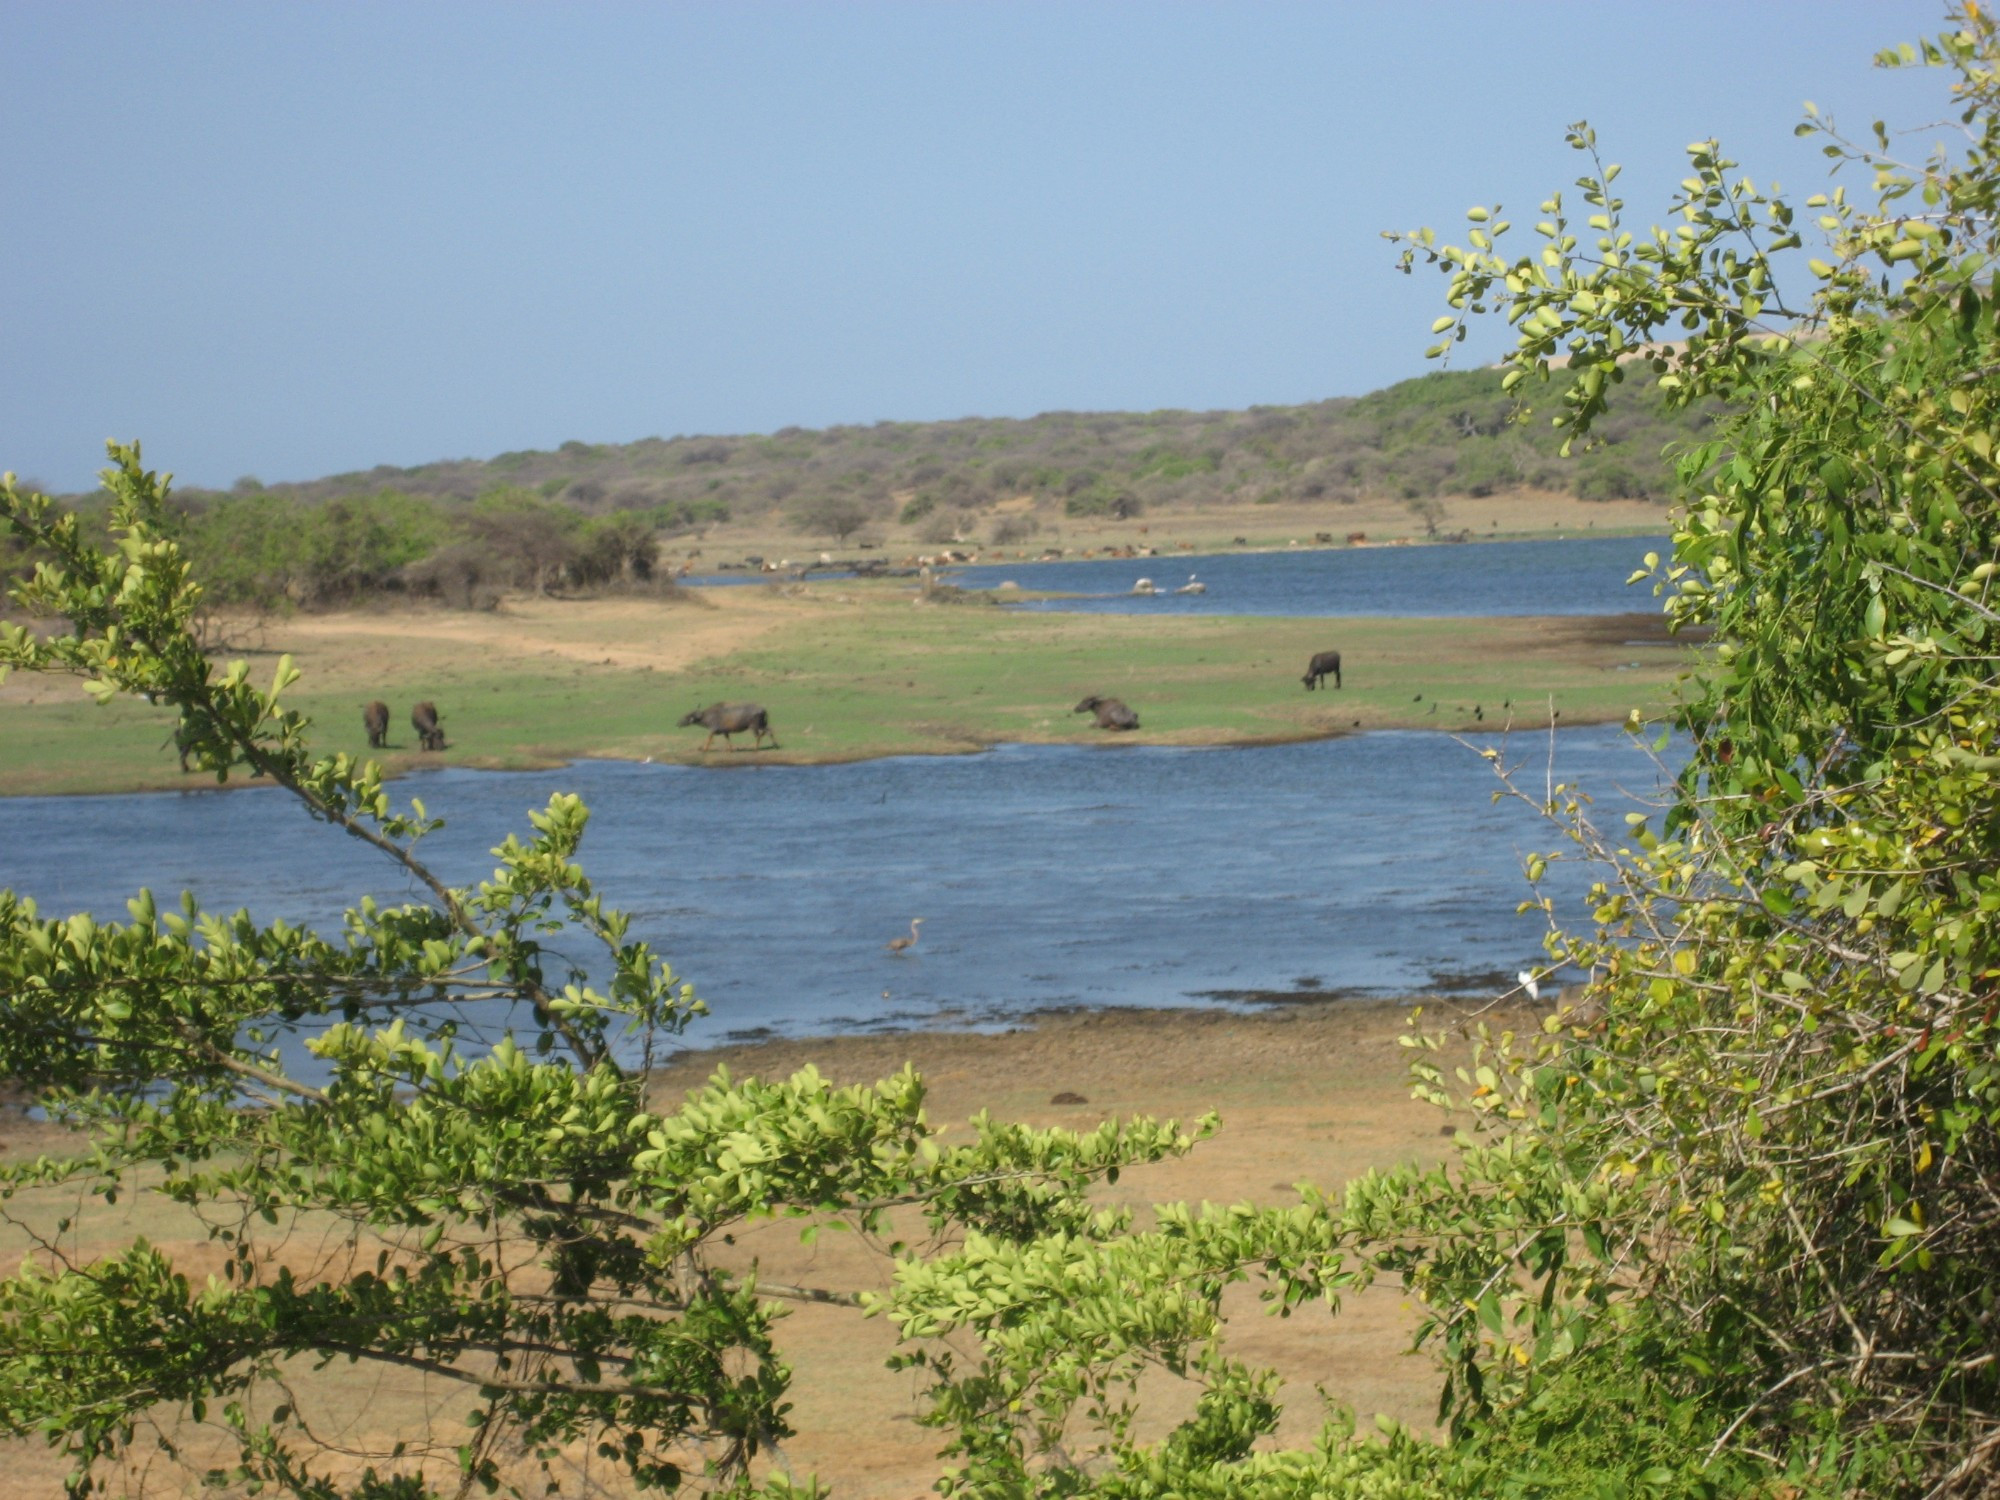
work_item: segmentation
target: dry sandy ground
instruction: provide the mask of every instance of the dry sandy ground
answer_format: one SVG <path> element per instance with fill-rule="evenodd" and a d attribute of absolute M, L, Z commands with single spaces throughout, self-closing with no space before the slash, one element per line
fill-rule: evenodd
<path fill-rule="evenodd" d="M 1039 1124 L 1092 1125 L 1108 1115 L 1150 1114 L 1191 1120 L 1210 1109 L 1221 1111 L 1223 1130 L 1183 1160 L 1128 1173 L 1104 1198 L 1140 1209 L 1163 1201 L 1289 1203 L 1301 1181 L 1332 1187 L 1371 1167 L 1437 1159 L 1449 1146 L 1445 1117 L 1407 1095 L 1406 1005 L 1329 1002 L 1244 1013 L 1199 1010 L 1053 1014 L 1003 1036 L 927 1033 L 773 1042 L 685 1055 L 658 1077 L 662 1104 L 702 1082 L 719 1063 L 738 1075 L 783 1076 L 811 1062 L 837 1083 L 873 1081 L 912 1061 L 927 1079 L 931 1120 L 960 1123 L 980 1109 Z M 816 1471 L 843 1498 L 894 1500 L 926 1494 L 937 1471 L 937 1436 L 916 1425 L 916 1379 L 882 1367 L 893 1343 L 891 1327 L 840 1308 L 805 1307 L 786 1320 L 781 1341 L 796 1370 L 794 1438 L 783 1456 L 797 1472 Z M 1229 1300 L 1232 1352 L 1286 1375 L 1284 1438 L 1303 1440 L 1320 1421 L 1315 1383 L 1366 1418 L 1381 1411 L 1422 1427 L 1434 1416 L 1438 1379 L 1427 1359 L 1405 1353 L 1415 1315 L 1393 1286 L 1352 1300 L 1336 1319 L 1315 1308 L 1283 1321 L 1266 1316 L 1250 1290 L 1238 1287 Z M 742 1237 L 741 1254 L 759 1260 L 768 1279 L 852 1289 L 884 1286 L 886 1264 L 847 1235 L 823 1235 L 814 1248 L 801 1247 L 794 1226 L 766 1225 Z M 40 1500 L 59 1491 L 59 1468 L 36 1442 L 0 1446 L 0 1500 Z M 353 1391 L 350 1434 L 376 1436 L 390 1428 L 422 1394 L 388 1380 Z M 1148 1393 L 1151 1433 L 1190 1408 L 1186 1392 L 1164 1377 Z M 176 1256 L 199 1275 L 206 1248 L 189 1245 Z M 1431 1010 L 1426 1021 L 1442 1026 L 1459 1018 L 1457 1010 Z M 1082 1094 L 1086 1104 L 1054 1105 L 1063 1092 Z M 156 1470 L 146 1493 L 171 1493 Z M 30 1145 L 15 1126 L 11 1149 Z M 572 1492 L 623 1494 L 570 1484 Z"/>
<path fill-rule="evenodd" d="M 668 603 L 654 597 L 558 599 L 535 595 L 510 596 L 499 610 L 481 612 L 420 608 L 295 615 L 276 622 L 234 617 L 226 622 L 222 644 L 211 654 L 222 661 L 239 652 L 289 651 L 316 686 L 329 689 L 368 688 L 425 660 L 536 661 L 674 672 L 741 649 L 799 614 L 798 604 L 764 588 L 688 592 Z M 31 703 L 75 699 L 78 687 L 70 679 L 17 672 L 0 685 L 0 702 Z"/>
<path fill-rule="evenodd" d="M 767 589 L 711 589 L 683 596 L 664 606 L 658 598 L 555 599 L 532 595 L 509 596 L 502 609 L 489 612 L 419 611 L 301 615 L 283 622 L 283 642 L 303 667 L 323 664 L 316 675 L 330 681 L 337 670 L 369 683 L 405 667 L 414 650 L 441 650 L 457 657 L 549 659 L 565 663 L 673 672 L 743 648 L 798 614 L 797 608 Z"/>

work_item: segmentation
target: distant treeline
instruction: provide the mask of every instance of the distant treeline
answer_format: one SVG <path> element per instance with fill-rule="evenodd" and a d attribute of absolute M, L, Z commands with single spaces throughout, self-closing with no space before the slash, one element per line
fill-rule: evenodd
<path fill-rule="evenodd" d="M 221 496 L 199 493 L 180 495 L 189 558 L 216 603 L 331 607 L 398 592 L 465 608 L 491 608 L 504 592 L 672 587 L 657 566 L 662 534 L 688 528 L 689 517 L 666 507 L 592 515 L 517 487 L 500 487 L 471 499 L 390 490 L 321 500 L 272 491 Z"/>
<path fill-rule="evenodd" d="M 619 446 L 567 442 L 558 449 L 361 472 L 268 487 L 248 476 L 226 491 L 179 490 L 192 558 L 218 602 L 327 606 L 393 590 L 476 608 L 505 590 L 650 585 L 658 540 L 728 519 L 774 518 L 840 540 L 894 523 L 916 527 L 928 542 L 969 535 L 998 502 L 1030 497 L 1043 515 L 1127 517 L 1195 505 L 1352 502 L 1368 496 L 1402 500 L 1434 525 L 1438 498 L 1527 488 L 1572 493 L 1584 499 L 1665 498 L 1672 480 L 1663 449 L 1707 436 L 1715 411 L 1664 412 L 1656 401 L 1626 400 L 1596 428 L 1591 449 L 1565 460 L 1545 413 L 1521 419 L 1496 370 L 1434 372 L 1364 397 L 1230 412 L 1050 413 L 1035 417 L 782 430 L 768 436 L 653 438 Z M 1017 542 L 1036 529 L 1032 514 L 993 515 L 992 539 Z M 1653 376 L 1635 364 L 1627 380 L 1642 391 Z"/>
<path fill-rule="evenodd" d="M 492 608 L 504 592 L 673 588 L 657 563 L 662 537 L 692 524 L 684 514 L 660 508 L 592 516 L 525 490 L 500 488 L 470 500 L 388 491 L 320 500 L 274 491 L 226 495 L 197 491 L 176 494 L 182 542 L 210 603 L 268 608 L 332 608 L 386 596 L 423 598 L 460 608 Z M 22 574 L 34 561 L 19 545 L 0 543 L 0 571 Z M 87 497 L 77 507 L 89 519 L 102 509 Z"/>

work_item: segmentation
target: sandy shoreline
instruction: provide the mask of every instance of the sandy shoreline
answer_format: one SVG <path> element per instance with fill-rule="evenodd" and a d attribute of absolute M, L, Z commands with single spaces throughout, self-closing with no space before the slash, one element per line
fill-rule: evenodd
<path fill-rule="evenodd" d="M 873 1081 L 911 1062 L 926 1080 L 928 1117 L 952 1135 L 978 1110 L 1037 1124 L 1089 1129 L 1108 1117 L 1146 1115 L 1192 1121 L 1214 1109 L 1222 1128 L 1185 1158 L 1128 1172 L 1097 1196 L 1146 1217 L 1153 1204 L 1182 1201 L 1284 1205 L 1307 1183 L 1338 1197 L 1344 1182 L 1372 1169 L 1443 1160 L 1462 1121 L 1409 1096 L 1407 1035 L 1412 1007 L 1423 1005 L 1423 1030 L 1461 1031 L 1477 1009 L 1460 1001 L 1333 1001 L 1244 1011 L 1213 1009 L 1044 1012 L 1003 1033 L 923 1032 L 755 1042 L 690 1051 L 655 1073 L 661 1107 L 726 1065 L 733 1076 L 785 1076 L 808 1063 L 838 1084 Z M 915 1386 L 881 1367 L 894 1342 L 878 1319 L 858 1323 L 834 1309 L 803 1308 L 785 1322 L 781 1341 L 798 1368 L 796 1437 L 786 1448 L 794 1468 L 817 1471 L 839 1494 L 880 1500 L 926 1493 L 936 1472 L 936 1436 L 915 1425 Z M 1435 1420 L 1439 1375 L 1427 1356 L 1409 1352 L 1417 1315 L 1398 1287 L 1384 1284 L 1350 1300 L 1337 1318 L 1311 1308 L 1285 1321 L 1271 1318 L 1249 1285 L 1233 1288 L 1226 1299 L 1231 1353 L 1283 1373 L 1283 1439 L 1305 1443 L 1323 1418 L 1318 1389 L 1367 1420 L 1379 1412 L 1426 1431 Z M 774 1224 L 745 1235 L 742 1249 L 775 1278 L 880 1287 L 883 1270 L 841 1235 L 802 1252 L 790 1227 Z M 1154 1422 L 1177 1420 L 1192 1406 L 1164 1377 L 1147 1389 Z M 1487 1012 L 1494 1027 L 1535 1025 L 1526 1011 Z M 1054 1103 L 1057 1096 L 1083 1096 L 1084 1104 Z"/>
<path fill-rule="evenodd" d="M 869 1082 L 913 1064 L 927 1081 L 927 1115 L 951 1136 L 982 1108 L 1001 1118 L 1088 1129 L 1109 1116 L 1151 1115 L 1191 1121 L 1214 1109 L 1221 1130 L 1183 1159 L 1131 1171 L 1098 1196 L 1142 1214 L 1161 1201 L 1290 1204 L 1304 1182 L 1338 1195 L 1342 1183 L 1370 1169 L 1443 1160 L 1458 1120 L 1410 1097 L 1404 1037 L 1412 1007 L 1422 1003 L 1424 1030 L 1461 1030 L 1477 1009 L 1455 1000 L 1299 1004 L 1259 1010 L 1071 1011 L 1043 1013 L 999 1034 L 928 1031 L 762 1041 L 700 1049 L 676 1056 L 653 1076 L 655 1108 L 671 1108 L 722 1065 L 738 1076 L 785 1076 L 809 1064 L 836 1083 Z M 795 1367 L 795 1438 L 786 1445 L 787 1462 L 859 1500 L 896 1500 L 927 1493 L 937 1471 L 938 1435 L 916 1425 L 917 1389 L 911 1376 L 884 1368 L 895 1341 L 889 1324 L 838 1308 L 804 1306 L 783 1321 L 780 1342 Z M 1268 1316 L 1249 1287 L 1234 1288 L 1227 1302 L 1232 1353 L 1283 1372 L 1284 1439 L 1304 1441 L 1322 1420 L 1316 1385 L 1366 1419 L 1379 1412 L 1426 1429 L 1435 1417 L 1438 1376 L 1428 1357 L 1407 1352 L 1416 1314 L 1397 1287 L 1384 1285 L 1351 1300 L 1337 1318 L 1311 1308 L 1283 1321 Z M 888 1266 L 849 1235 L 827 1235 L 802 1247 L 794 1224 L 754 1225 L 739 1237 L 739 1253 L 776 1280 L 858 1289 L 884 1286 Z M 38 1441 L 0 1445 L 0 1500 L 23 1500 L 54 1492 L 61 1468 Z M 48 1130 L 16 1119 L 0 1122 L 0 1156 L 17 1157 L 56 1146 Z M 1146 1395 L 1159 1421 L 1180 1417 L 1185 1393 L 1164 1379 Z M 198 1263 L 208 1247 L 163 1236 L 157 1221 L 147 1226 L 166 1253 Z M 1488 1010 L 1483 1018 L 1496 1027 L 1534 1025 L 1530 1012 Z M 25 1248 L 0 1235 L 0 1261 Z M 1055 1104 L 1057 1094 L 1082 1095 L 1084 1104 Z"/>

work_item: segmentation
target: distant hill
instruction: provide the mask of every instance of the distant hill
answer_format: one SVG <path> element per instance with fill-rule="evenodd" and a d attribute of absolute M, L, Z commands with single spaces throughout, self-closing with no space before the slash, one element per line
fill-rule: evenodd
<path fill-rule="evenodd" d="M 1433 372 L 1363 397 L 1215 412 L 1047 413 L 1031 418 L 878 423 L 756 435 L 650 438 L 626 444 L 565 443 L 553 451 L 530 450 L 402 468 L 388 466 L 269 487 L 269 492 L 311 501 L 389 492 L 467 500 L 503 488 L 525 490 L 593 515 L 616 511 L 654 512 L 668 530 L 725 514 L 739 518 L 845 500 L 881 519 L 910 521 L 932 509 L 976 509 L 1020 495 L 1060 499 L 1069 514 L 1121 513 L 1200 504 L 1480 495 L 1521 486 L 1603 499 L 1664 497 L 1670 484 L 1662 446 L 1696 436 L 1707 425 L 1704 414 L 1663 415 L 1645 390 L 1651 377 L 1637 372 L 1620 410 L 1599 425 L 1593 450 L 1567 461 L 1557 457 L 1558 438 L 1543 415 L 1518 424 L 1495 370 Z M 235 493 L 263 488 L 244 480 Z"/>
<path fill-rule="evenodd" d="M 1568 460 L 1558 457 L 1559 437 L 1543 414 L 1520 420 L 1494 369 L 1429 374 L 1356 399 L 1222 412 L 1048 413 L 1033 418 L 960 420 L 586 444 L 402 468 L 387 467 L 267 487 L 247 478 L 228 491 L 177 490 L 189 554 L 212 602 L 321 608 L 392 594 L 487 608 L 509 589 L 671 588 L 659 565 L 661 541 L 722 522 L 773 522 L 841 544 L 882 538 L 891 526 L 925 544 L 983 536 L 990 545 L 1018 545 L 1038 530 L 1037 515 L 1120 518 L 1264 503 L 1324 507 L 1335 522 L 1342 501 L 1400 501 L 1436 531 L 1444 497 L 1529 489 L 1603 500 L 1665 498 L 1671 489 L 1666 447 L 1706 436 L 1714 412 L 1664 413 L 1649 374 L 1632 369 L 1623 400 L 1596 427 L 1593 447 Z M 21 548 L 0 541 L 0 574 L 21 572 L 33 561 Z M 88 511 L 102 499 L 72 498 Z"/>

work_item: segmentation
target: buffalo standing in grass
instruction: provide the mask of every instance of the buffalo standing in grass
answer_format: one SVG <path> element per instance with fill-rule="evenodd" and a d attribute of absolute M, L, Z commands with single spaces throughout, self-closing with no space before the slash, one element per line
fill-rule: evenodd
<path fill-rule="evenodd" d="M 364 725 L 370 747 L 377 749 L 386 748 L 386 737 L 390 720 L 390 711 L 386 703 L 376 700 L 366 704 L 363 713 Z"/>
<path fill-rule="evenodd" d="M 763 739 L 769 736 L 773 749 L 780 748 L 769 726 L 767 711 L 760 705 L 752 703 L 728 704 L 719 702 L 689 713 L 679 723 L 679 727 L 704 726 L 709 732 L 703 747 L 704 754 L 711 748 L 714 737 L 720 733 L 733 751 L 733 733 L 753 731 L 753 749 L 761 746 Z"/>
<path fill-rule="evenodd" d="M 1331 673 L 1337 690 L 1341 687 L 1341 656 L 1339 651 L 1323 651 L 1313 656 L 1302 682 L 1309 691 L 1322 686 L 1325 677 Z"/>
<path fill-rule="evenodd" d="M 443 751 L 447 746 L 435 706 L 428 700 L 415 704 L 412 711 L 411 722 L 418 735 L 421 747 L 425 751 Z"/>
<path fill-rule="evenodd" d="M 1121 700 L 1093 695 L 1082 700 L 1072 712 L 1079 713 L 1094 712 L 1097 726 L 1101 729 L 1116 731 L 1134 730 L 1140 727 L 1137 714 Z"/>

